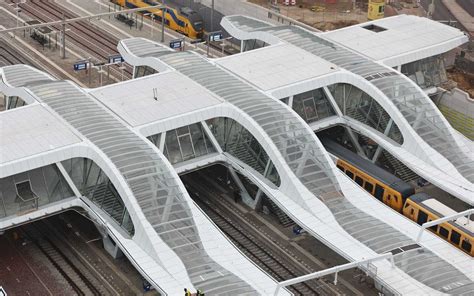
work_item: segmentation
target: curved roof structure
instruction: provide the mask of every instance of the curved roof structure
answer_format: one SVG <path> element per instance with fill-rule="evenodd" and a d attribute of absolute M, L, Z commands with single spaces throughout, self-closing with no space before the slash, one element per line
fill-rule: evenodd
<path fill-rule="evenodd" d="M 413 163 L 407 165 L 431 181 L 469 204 L 474 204 L 474 158 L 465 140 L 459 138 L 456 133 L 426 94 L 411 80 L 393 69 L 383 65 L 337 43 L 331 41 L 322 34 L 313 33 L 297 26 L 275 26 L 250 18 L 242 16 L 231 16 L 223 18 L 222 25 L 232 35 L 242 40 L 253 39 L 258 39 L 279 47 L 281 43 L 290 44 L 335 65 L 341 70 L 332 76 L 328 75 L 310 80 L 316 82 L 304 81 L 288 88 L 301 89 L 304 84 L 322 84 L 319 87 L 341 81 L 345 83 L 356 83 L 358 87 L 369 93 L 390 114 L 401 131 L 406 141 L 401 145 L 405 150 L 427 162 L 439 172 L 445 172 L 445 177 L 433 179 L 423 167 L 422 161 L 418 166 Z M 466 38 L 462 33 L 449 35 L 440 48 L 448 49 L 444 43 L 455 45 Z M 247 75 L 241 71 L 239 75 L 247 79 Z M 412 52 L 412 55 L 404 54 L 410 58 L 418 55 Z M 272 92 L 286 93 L 277 89 Z M 431 43 L 421 45 L 431 47 Z M 447 31 L 456 30 L 448 27 Z M 222 65 L 227 66 L 225 60 Z M 427 50 L 422 54 L 426 55 Z"/>
<path fill-rule="evenodd" d="M 311 213 L 316 212 L 315 203 L 316 198 L 327 208 L 339 226 L 352 238 L 360 242 L 373 252 L 382 253 L 407 247 L 407 251 L 395 255 L 395 261 L 398 268 L 414 279 L 422 283 L 431 289 L 446 293 L 464 294 L 470 292 L 474 286 L 473 280 L 461 272 L 457 268 L 427 249 L 421 251 L 410 237 L 357 207 L 345 196 L 346 188 L 341 187 L 341 180 L 327 153 L 312 131 L 297 114 L 282 103 L 264 94 L 232 74 L 193 52 L 163 52 L 163 48 L 157 48 L 157 54 L 150 53 L 149 57 L 154 57 L 162 68 L 155 68 L 161 71 L 176 71 L 197 83 L 235 108 L 254 125 L 255 129 L 262 133 L 266 141 L 260 144 L 266 149 L 282 178 L 281 190 L 300 207 Z M 148 56 L 136 55 L 133 48 L 153 48 L 152 42 L 141 38 L 121 40 L 119 50 L 126 60 L 136 65 L 143 65 Z M 420 265 L 429 267 L 420 269 Z M 341 245 L 348 244 L 341 241 Z M 441 274 L 444 280 L 440 281 Z M 396 291 L 398 286 L 394 283 Z"/>
<path fill-rule="evenodd" d="M 27 89 L 35 99 L 49 108 L 101 152 L 119 172 L 124 183 L 119 185 L 130 188 L 132 196 L 122 197 L 134 199 L 149 224 L 167 246 L 183 263 L 192 285 L 206 292 L 218 295 L 232 293 L 236 294 L 255 295 L 263 292 L 258 290 L 266 277 L 263 273 L 259 273 L 259 284 L 247 282 L 215 261 L 208 253 L 202 242 L 201 237 L 189 205 L 189 198 L 179 178 L 163 155 L 143 137 L 138 135 L 79 87 L 68 81 L 57 81 L 45 75 L 38 75 L 37 71 L 25 65 L 6 66 L 1 69 L 3 81 L 7 86 L 14 89 L 22 88 Z M 150 255 L 160 262 L 164 259 L 160 256 Z M 150 253 L 162 252 L 158 249 Z M 227 242 L 227 248 L 232 246 Z M 236 257 L 237 260 L 246 260 Z M 136 219 L 133 223 L 139 223 Z"/>
<path fill-rule="evenodd" d="M 326 39 L 323 35 L 318 35 L 296 26 L 282 26 L 276 27 L 263 22 L 258 27 L 255 20 L 240 16 L 225 17 L 223 25 L 228 24 L 227 31 L 232 31 L 232 27 L 242 32 L 253 33 L 255 39 L 261 38 L 265 41 L 265 34 L 283 41 L 292 44 L 309 52 L 361 77 L 376 88 L 397 107 L 408 123 L 419 136 L 434 149 L 448 159 L 465 179 L 472 183 L 474 182 L 474 158 L 464 144 L 457 141 L 449 124 L 425 93 L 412 81 L 405 76 L 391 69 Z M 248 25 L 249 21 L 252 25 L 250 30 Z M 251 34 L 246 37 L 251 39 Z"/>
<path fill-rule="evenodd" d="M 316 34 L 294 26 L 277 27 L 248 17 L 233 16 L 224 18 L 223 25 L 239 39 L 260 39 L 273 45 L 247 53 L 212 61 L 193 52 L 175 52 L 157 43 L 141 38 L 120 41 L 119 50 L 127 62 L 135 66 L 146 65 L 160 73 L 96 89 L 85 90 L 68 81 L 59 81 L 44 73 L 27 66 L 19 65 L 0 68 L 0 90 L 9 96 L 20 96 L 32 105 L 0 113 L 0 121 L 20 130 L 18 141 L 22 141 L 34 132 L 45 134 L 43 141 L 36 138 L 28 143 L 9 143 L 0 150 L 0 179 L 45 165 L 75 158 L 88 158 L 104 171 L 117 190 L 132 220 L 136 231 L 130 236 L 124 235 L 115 227 L 108 228 L 132 262 L 163 294 L 176 295 L 185 287 L 202 289 L 207 294 L 272 294 L 277 283 L 242 255 L 193 203 L 176 172 L 180 164 L 174 168 L 159 149 L 144 137 L 199 123 L 207 130 L 206 120 L 227 117 L 239 124 L 256 139 L 278 172 L 282 184 L 276 186 L 243 160 L 221 149 L 195 159 L 196 167 L 218 161 L 227 162 L 253 181 L 299 225 L 348 260 L 354 261 L 389 252 L 394 254 L 395 268 L 386 260 L 375 262 L 371 268 L 377 283 L 392 293 L 436 295 L 441 294 L 471 295 L 474 288 L 472 258 L 429 232 L 416 244 L 419 226 L 379 202 L 339 171 L 309 125 L 295 111 L 278 100 L 295 90 L 291 95 L 337 83 L 352 83 L 374 96 L 388 113 L 393 113 L 406 141 L 400 146 L 374 129 L 357 121 L 337 115 L 329 116 L 324 124 L 349 122 L 401 154 L 404 160 L 421 166 L 438 180 L 451 173 L 454 186 L 448 187 L 455 193 L 473 193 L 474 171 L 472 150 L 458 137 L 419 87 L 398 72 L 381 64 L 391 59 L 388 55 L 378 57 L 357 53 L 357 44 L 346 46 L 334 42 L 339 32 Z M 63 205 L 81 206 L 105 220 L 87 197 L 82 197 L 76 187 L 73 197 L 50 206 L 56 211 Z M 462 38 L 453 31 L 438 38 L 451 47 Z M 408 50 L 415 51 L 419 47 L 431 47 L 432 40 L 420 40 L 418 45 Z M 400 50 L 392 54 L 403 60 L 412 58 Z M 14 116 L 22 116 L 19 127 L 15 127 Z M 392 36 L 401 42 L 402 32 Z M 33 215 L 47 214 L 42 208 Z M 52 133 L 46 133 L 50 125 L 56 130 Z M 396 27 L 386 19 L 388 29 Z M 279 295 L 287 295 L 288 291 L 282 290 Z M 416 27 L 425 24 L 416 20 Z M 181 165 L 192 167 L 189 161 Z M 474 197 L 464 196 L 469 202 Z"/>

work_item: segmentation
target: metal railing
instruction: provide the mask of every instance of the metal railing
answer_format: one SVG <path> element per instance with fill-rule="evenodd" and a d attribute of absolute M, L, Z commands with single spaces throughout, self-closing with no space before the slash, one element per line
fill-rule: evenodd
<path fill-rule="evenodd" d="M 335 277 L 334 284 L 336 286 L 338 277 L 338 272 L 353 268 L 358 267 L 366 263 L 368 268 L 369 263 L 380 260 L 386 259 L 390 259 L 392 267 L 396 267 L 395 266 L 392 253 L 384 253 L 386 254 L 377 255 L 373 257 L 337 266 L 320 271 L 305 275 L 295 278 L 284 281 L 278 283 L 277 287 L 276 287 L 274 295 L 278 295 L 280 288 L 282 288 L 309 280 L 322 277 L 328 275 L 335 273 Z"/>
<path fill-rule="evenodd" d="M 425 229 L 446 222 L 455 220 L 458 218 L 462 217 L 467 216 L 467 223 L 470 223 L 470 218 L 473 213 L 474 215 L 474 208 L 461 212 L 431 221 L 423 223 L 417 237 L 416 241 L 417 245 L 420 241 L 423 233 Z"/>

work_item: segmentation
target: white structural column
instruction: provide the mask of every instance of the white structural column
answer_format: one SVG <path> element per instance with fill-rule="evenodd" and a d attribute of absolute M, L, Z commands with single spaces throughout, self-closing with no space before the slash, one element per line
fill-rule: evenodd
<path fill-rule="evenodd" d="M 251 206 L 254 202 L 254 200 L 253 200 L 240 179 L 234 169 L 230 166 L 226 168 L 229 170 L 229 171 L 235 183 L 236 183 L 240 190 L 242 199 L 247 205 Z M 217 140 L 214 136 L 212 132 L 209 127 L 205 121 L 202 121 L 201 124 L 207 136 L 217 151 L 221 154 L 223 153 L 223 149 L 222 148 L 219 144 Z"/>
<path fill-rule="evenodd" d="M 72 190 L 76 197 L 81 197 L 82 195 L 74 183 L 64 167 L 61 162 L 57 162 L 56 164 L 59 170 Z"/>

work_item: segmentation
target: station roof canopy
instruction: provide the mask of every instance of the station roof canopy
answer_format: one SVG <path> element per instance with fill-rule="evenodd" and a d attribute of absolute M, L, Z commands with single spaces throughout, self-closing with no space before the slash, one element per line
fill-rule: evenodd
<path fill-rule="evenodd" d="M 1 132 L 0 149 L 0 164 L 28 157 L 59 148 L 81 142 L 81 139 L 76 135 L 65 125 L 63 121 L 57 118 L 42 106 L 38 104 L 36 104 L 1 112 L 0 113 Z"/>
<path fill-rule="evenodd" d="M 393 17 L 385 18 L 371 22 L 359 24 L 344 28 L 328 32 L 321 34 L 325 38 L 338 43 L 374 60 L 381 61 L 394 58 L 405 55 L 412 55 L 414 60 L 418 60 L 425 57 L 415 54 L 425 50 L 430 50 L 444 49 L 443 45 L 451 45 L 459 42 L 450 48 L 460 45 L 465 42 L 467 37 L 458 29 L 425 18 L 409 15 L 401 15 Z M 441 53 L 431 51 L 428 56 Z M 392 66 L 389 62 L 387 65 Z"/>
<path fill-rule="evenodd" d="M 279 45 L 263 48 L 265 49 L 248 51 L 241 54 L 218 59 L 216 62 L 220 65 L 241 77 L 245 77 L 249 81 L 259 88 L 266 91 L 279 87 L 296 83 L 308 79 L 332 73 L 338 71 L 338 67 L 331 63 L 304 50 L 289 44 L 277 44 Z"/>
<path fill-rule="evenodd" d="M 114 85 L 93 90 L 89 93 L 92 95 L 117 114 L 129 124 L 134 127 L 180 115 L 222 103 L 222 100 L 206 91 L 204 88 L 185 76 L 175 72 L 166 72 L 158 74 L 151 75 Z"/>

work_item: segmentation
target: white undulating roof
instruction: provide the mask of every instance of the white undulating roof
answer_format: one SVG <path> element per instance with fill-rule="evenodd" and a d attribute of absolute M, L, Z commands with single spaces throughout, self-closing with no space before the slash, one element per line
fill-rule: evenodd
<path fill-rule="evenodd" d="M 166 72 L 164 73 L 156 74 L 93 90 L 89 93 L 94 96 L 129 124 L 134 127 L 171 117 L 191 112 L 200 109 L 222 103 L 222 101 L 216 97 L 211 95 L 203 88 L 185 76 L 175 72 Z M 157 100 L 154 99 L 154 93 L 153 88 L 156 88 L 156 92 Z"/>
<path fill-rule="evenodd" d="M 12 161 L 34 155 L 62 147 L 81 142 L 81 139 L 70 130 L 63 122 L 58 119 L 41 105 L 37 104 L 0 112 L 0 164 Z"/>
<path fill-rule="evenodd" d="M 436 47 L 432 50 L 441 49 L 439 45 L 446 42 L 451 43 L 462 43 L 467 41 L 466 37 L 461 31 L 457 29 L 426 18 L 408 15 L 400 15 L 393 17 L 385 18 L 371 22 L 356 25 L 324 33 L 324 37 L 343 45 L 377 61 L 388 59 L 403 55 L 409 55 L 422 49 L 429 49 L 429 47 Z M 387 30 L 380 32 L 376 32 L 363 28 L 371 24 L 377 25 Z M 413 56 L 412 60 L 417 60 L 425 57 L 421 56 Z M 442 52 L 432 52 L 431 55 L 438 54 Z M 452 48 L 447 48 L 445 51 Z"/>
<path fill-rule="evenodd" d="M 246 52 L 242 54 L 230 56 L 218 59 L 216 63 L 241 77 L 246 77 L 246 80 L 252 83 L 259 88 L 265 91 L 305 80 L 338 71 L 337 66 L 299 48 L 289 44 L 280 44 Z"/>

